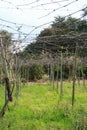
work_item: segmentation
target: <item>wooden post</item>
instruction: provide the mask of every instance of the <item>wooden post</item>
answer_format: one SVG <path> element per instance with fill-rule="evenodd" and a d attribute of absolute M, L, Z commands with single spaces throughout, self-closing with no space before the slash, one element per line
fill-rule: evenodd
<path fill-rule="evenodd" d="M 76 62 L 77 56 L 77 45 L 76 43 L 76 47 L 75 54 L 73 64 L 73 78 L 72 91 L 72 107 L 74 105 L 75 99 L 75 87 L 76 75 L 76 66 L 77 60 Z"/>
<path fill-rule="evenodd" d="M 57 93 L 58 91 L 59 85 L 58 81 L 59 71 L 59 57 L 57 60 L 57 78 L 56 76 L 57 84 Z"/>
<path fill-rule="evenodd" d="M 61 59 L 60 72 L 60 101 L 62 99 L 63 93 L 63 55 L 61 51 Z"/>
<path fill-rule="evenodd" d="M 86 88 L 85 79 L 85 75 L 83 71 L 83 64 L 81 62 L 81 71 L 83 84 L 83 87 Z"/>
<path fill-rule="evenodd" d="M 16 71 L 15 72 L 16 76 L 15 74 L 16 84 L 16 98 L 18 98 L 19 94 L 19 74 L 18 70 L 19 72 L 18 68 L 19 70 L 18 66 L 19 68 L 18 63 L 18 55 L 16 53 L 15 60 L 15 69 Z"/>
<path fill-rule="evenodd" d="M 55 64 L 51 63 L 51 85 L 53 88 L 54 90 L 54 65 Z"/>

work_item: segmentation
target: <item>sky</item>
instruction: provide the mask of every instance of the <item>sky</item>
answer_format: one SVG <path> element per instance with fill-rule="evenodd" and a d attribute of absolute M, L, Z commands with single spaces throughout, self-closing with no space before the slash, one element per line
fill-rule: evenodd
<path fill-rule="evenodd" d="M 58 16 L 68 16 L 73 13 L 77 11 L 78 11 L 78 12 L 72 15 L 72 17 L 80 18 L 82 15 L 82 11 L 79 11 L 86 7 L 87 7 L 87 0 L 0 0 L 0 30 L 4 30 L 3 29 L 7 30 L 11 33 L 12 33 L 14 38 L 16 38 L 16 39 L 20 37 L 23 39 L 29 41 L 27 42 L 34 40 L 36 36 L 40 33 L 41 30 L 50 26 L 52 21 L 54 21 L 54 18 Z M 27 36 L 25 35 L 28 34 Z M 49 24 L 46 24 L 47 23 Z"/>

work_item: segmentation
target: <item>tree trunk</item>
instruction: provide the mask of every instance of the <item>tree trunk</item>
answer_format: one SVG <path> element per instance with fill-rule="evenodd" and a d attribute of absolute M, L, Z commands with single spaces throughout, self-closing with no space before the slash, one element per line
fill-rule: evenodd
<path fill-rule="evenodd" d="M 3 69 L 5 76 L 6 89 L 6 93 L 4 94 L 7 94 L 8 100 L 11 101 L 12 101 L 12 96 L 10 88 L 10 84 L 8 74 L 7 64 L 6 60 L 4 47 L 2 41 L 2 37 L 1 40 L 1 52 L 3 63 Z"/>

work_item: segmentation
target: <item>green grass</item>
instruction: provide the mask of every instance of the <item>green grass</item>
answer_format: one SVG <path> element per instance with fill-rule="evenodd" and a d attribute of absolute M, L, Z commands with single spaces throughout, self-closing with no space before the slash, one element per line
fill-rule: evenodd
<path fill-rule="evenodd" d="M 67 83 L 64 83 L 63 90 L 63 98 L 60 102 L 59 99 L 59 95 L 56 91 L 56 88 L 55 90 L 47 84 L 45 85 L 35 84 L 31 84 L 28 86 L 22 86 L 22 88 L 17 102 L 14 96 L 14 101 L 11 103 L 9 103 L 9 109 L 6 110 L 6 113 L 4 117 L 0 119 L 0 130 L 87 130 L 87 92 L 81 85 L 79 88 L 77 84 L 76 89 L 75 104 L 73 108 L 72 109 L 71 100 L 71 84 Z M 0 88 L 0 111 L 2 107 L 4 102 L 4 88 L 2 85 Z"/>
<path fill-rule="evenodd" d="M 5 96 L 4 95 L 5 87 L 0 85 L 0 111 L 1 109 L 4 104 Z"/>

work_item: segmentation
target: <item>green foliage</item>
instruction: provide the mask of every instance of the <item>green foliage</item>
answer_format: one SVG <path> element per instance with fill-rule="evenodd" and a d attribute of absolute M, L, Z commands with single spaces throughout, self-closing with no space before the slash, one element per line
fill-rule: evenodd
<path fill-rule="evenodd" d="M 39 65 L 32 65 L 34 66 L 30 67 L 30 72 L 29 70 L 30 74 L 29 72 L 30 76 L 30 80 L 37 80 L 41 79 L 44 72 L 43 71 L 43 67 Z"/>
<path fill-rule="evenodd" d="M 5 97 L 4 94 L 5 90 L 5 86 L 3 84 L 3 87 L 0 83 L 0 111 L 2 107 L 3 104 L 4 106 L 4 101 Z"/>
<path fill-rule="evenodd" d="M 8 31 L 4 30 L 1 30 L 0 32 L 0 36 L 1 34 L 3 41 L 2 39 L 4 47 L 9 47 L 10 46 L 12 42 L 11 41 L 11 35 Z"/>
<path fill-rule="evenodd" d="M 30 81 L 35 81 L 41 79 L 43 75 L 44 71 L 43 72 L 43 67 L 40 65 L 31 65 L 33 66 L 28 67 L 30 66 L 22 66 L 20 70 L 22 71 L 20 72 L 21 78 L 25 79 L 27 82 L 27 80 Z"/>
<path fill-rule="evenodd" d="M 78 33 L 81 32 L 87 32 L 87 21 L 85 20 L 80 20 L 78 21 L 78 19 L 70 17 L 69 16 L 66 20 L 64 17 L 56 17 L 52 25 L 52 28 L 54 28 L 54 32 L 57 32 L 55 34 L 59 35 L 64 34 L 70 34 L 71 33 L 73 35 L 77 33 L 78 31 Z M 61 33 L 57 33 L 58 29 L 60 31 L 58 32 L 62 32 Z M 76 22 L 77 20 L 78 22 Z"/>
<path fill-rule="evenodd" d="M 52 34 L 52 29 L 51 28 L 47 28 L 42 31 L 41 32 L 37 38 L 38 39 L 40 37 L 47 36 L 51 36 Z"/>
<path fill-rule="evenodd" d="M 37 36 L 36 41 L 28 45 L 24 50 L 21 55 L 27 59 L 32 59 L 37 60 L 44 57 L 48 58 L 50 57 L 54 59 L 56 59 L 57 55 L 60 57 L 61 53 L 61 50 L 64 55 L 65 56 L 63 60 L 64 63 L 62 64 L 67 64 L 67 66 L 65 65 L 63 65 L 63 78 L 67 80 L 70 75 L 69 74 L 69 68 L 67 67 L 68 65 L 69 64 L 71 68 L 70 70 L 72 73 L 72 66 L 74 59 L 72 62 L 70 58 L 70 57 L 74 57 L 76 51 L 77 59 L 79 59 L 81 61 L 79 64 L 77 62 L 77 66 L 81 66 L 81 62 L 85 61 L 80 58 L 83 58 L 87 56 L 87 47 L 86 33 L 84 32 L 87 32 L 87 20 L 83 19 L 85 20 L 80 19 L 78 20 L 77 18 L 69 17 L 67 18 L 58 16 L 57 18 L 56 16 L 53 22 L 49 28 L 46 28 L 40 32 L 41 33 Z M 35 68 L 35 66 L 30 68 L 30 74 L 31 80 L 40 79 L 38 78 L 39 76 L 42 77 L 37 72 L 36 70 L 37 66 Z M 87 67 L 84 72 L 85 77 L 87 78 Z M 56 78 L 57 73 L 57 70 L 55 67 L 55 71 L 54 73 Z M 65 58 L 65 60 L 67 59 L 70 61 L 68 62 L 64 61 Z M 59 70 L 59 77 L 60 75 L 60 68 Z M 46 69 L 45 69 L 45 72 L 48 73 Z M 81 73 L 81 68 L 80 71 L 79 69 L 80 73 Z M 40 70 L 40 71 L 44 71 L 44 70 Z M 37 73 L 37 76 L 35 76 L 36 74 Z M 84 66 L 83 68 L 85 68 Z M 80 77 L 82 77 L 81 75 Z"/>
<path fill-rule="evenodd" d="M 86 103 L 87 97 L 87 92 L 82 90 L 84 89 L 83 86 L 78 87 L 77 85 L 76 88 L 76 99 L 74 108 L 72 108 L 71 103 L 71 84 L 69 83 L 64 83 L 64 92 L 62 101 L 59 101 L 59 94 L 48 85 L 32 84 L 29 85 L 31 86 L 23 86 L 21 90 L 21 95 L 20 93 L 19 99 L 15 105 L 15 102 L 9 104 L 8 109 L 5 115 L 1 120 L 0 118 L 0 130 L 20 130 L 18 129 L 27 130 L 79 130 L 77 129 L 86 130 L 87 128 L 87 101 Z M 0 86 L 0 93 L 2 90 L 2 94 L 0 96 L 1 101 L 0 104 L 0 109 L 1 109 L 3 100 L 2 96 L 4 91 L 2 86 L 1 88 Z"/>
<path fill-rule="evenodd" d="M 62 52 L 66 52 L 68 49 L 69 53 L 75 52 L 76 44 L 77 43 L 79 43 L 79 46 L 83 46 L 81 45 L 84 44 L 85 40 L 80 38 L 80 41 L 78 36 L 82 34 L 83 33 L 87 32 L 87 20 L 81 20 L 81 18 L 78 22 L 78 19 L 70 17 L 67 18 L 63 17 L 58 16 L 60 17 L 55 17 L 55 18 L 52 24 L 50 25 L 52 26 L 41 31 L 39 35 L 37 36 L 36 41 L 37 42 L 32 43 L 26 47 L 23 53 L 26 55 L 31 55 L 31 57 L 35 58 L 35 56 L 40 56 L 43 50 L 46 52 L 50 52 L 51 54 L 51 55 L 61 51 L 61 46 L 65 47 L 64 48 L 63 50 L 62 48 Z M 85 51 L 81 50 L 85 53 L 86 53 L 87 49 L 85 49 L 83 50 Z M 66 35 L 69 37 L 65 37 Z M 64 34 L 65 36 L 63 36 Z M 78 54 L 79 56 L 79 53 Z"/>

